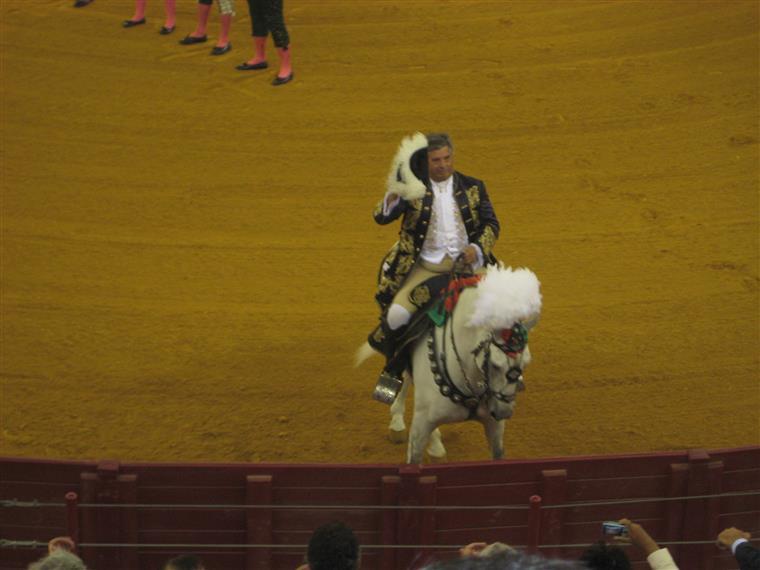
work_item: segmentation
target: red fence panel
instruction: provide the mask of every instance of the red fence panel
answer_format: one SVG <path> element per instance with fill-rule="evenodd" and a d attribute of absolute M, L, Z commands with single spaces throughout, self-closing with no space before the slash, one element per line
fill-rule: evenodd
<path fill-rule="evenodd" d="M 93 568 L 157 568 L 169 557 L 191 550 L 216 568 L 293 568 L 301 564 L 312 529 L 339 518 L 353 527 L 361 543 L 363 569 L 417 568 L 430 559 L 454 557 L 457 547 L 472 541 L 498 541 L 572 558 L 600 537 L 601 521 L 626 517 L 642 522 L 656 540 L 706 542 L 669 548 L 682 567 L 698 570 L 732 568 L 733 559 L 710 544 L 722 527 L 735 526 L 757 533 L 760 529 L 760 446 L 734 449 L 593 457 L 579 457 L 416 466 L 380 465 L 175 464 L 69 462 L 0 458 L 0 536 L 7 541 L 38 541 L 25 550 L 2 548 L 3 568 L 24 568 L 44 553 L 43 544 L 53 536 L 78 531 L 82 557 Z M 635 568 L 645 568 L 642 557 L 629 549 Z M 530 510 L 529 497 L 539 495 L 542 508 Z M 68 493 L 77 493 L 78 499 L 65 498 Z"/>

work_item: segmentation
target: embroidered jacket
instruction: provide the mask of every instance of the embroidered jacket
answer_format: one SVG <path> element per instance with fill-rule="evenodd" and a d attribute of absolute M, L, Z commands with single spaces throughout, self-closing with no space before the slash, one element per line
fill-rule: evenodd
<path fill-rule="evenodd" d="M 409 272 L 419 257 L 427 232 L 431 216 L 431 208 L 434 196 L 432 190 L 428 187 L 423 198 L 411 201 L 401 200 L 388 215 L 383 215 L 383 199 L 375 208 L 373 215 L 376 222 L 382 225 L 389 224 L 403 215 L 399 238 L 383 260 L 378 278 L 378 285 L 375 298 L 383 311 L 387 308 Z M 453 194 L 465 227 L 469 243 L 478 245 L 483 253 L 484 264 L 495 263 L 492 250 L 500 230 L 500 226 L 483 182 L 455 171 L 453 183 Z"/>

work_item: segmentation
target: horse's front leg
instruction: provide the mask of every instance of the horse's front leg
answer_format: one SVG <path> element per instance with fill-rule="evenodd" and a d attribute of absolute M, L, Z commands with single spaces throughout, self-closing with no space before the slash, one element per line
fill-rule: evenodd
<path fill-rule="evenodd" d="M 437 427 L 434 424 L 416 413 L 412 420 L 407 453 L 407 463 L 412 464 L 420 464 L 423 462 L 424 452 L 432 431 Z"/>
<path fill-rule="evenodd" d="M 494 461 L 495 460 L 504 458 L 503 438 L 505 426 L 505 420 L 496 420 L 489 415 L 483 424 L 486 437 L 489 443 Z"/>
<path fill-rule="evenodd" d="M 403 443 L 407 441 L 407 433 L 404 419 L 405 405 L 405 399 L 409 384 L 411 383 L 411 376 L 405 373 L 404 376 L 404 381 L 396 399 L 390 407 L 391 420 L 389 426 L 389 439 L 392 443 L 397 444 Z"/>

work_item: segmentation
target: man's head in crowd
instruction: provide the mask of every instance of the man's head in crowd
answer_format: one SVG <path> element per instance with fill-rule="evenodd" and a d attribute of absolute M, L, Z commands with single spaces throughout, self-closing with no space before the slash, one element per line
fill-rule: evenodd
<path fill-rule="evenodd" d="M 307 558 L 310 570 L 354 570 L 358 568 L 359 554 L 359 546 L 356 537 L 351 529 L 340 521 L 322 526 L 315 530 L 309 542 L 307 554 Z"/>

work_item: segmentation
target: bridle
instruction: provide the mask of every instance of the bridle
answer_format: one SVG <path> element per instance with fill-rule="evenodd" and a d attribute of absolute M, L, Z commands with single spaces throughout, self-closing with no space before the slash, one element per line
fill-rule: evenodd
<path fill-rule="evenodd" d="M 494 333 L 490 332 L 486 338 L 475 348 L 471 352 L 477 365 L 477 356 L 482 351 L 484 355 L 483 363 L 479 370 L 485 380 L 488 393 L 503 402 L 508 403 L 512 403 L 516 397 L 515 395 L 508 396 L 500 392 L 492 391 L 488 383 L 491 371 L 491 348 L 495 346 L 509 358 L 515 360 L 519 353 L 523 352 L 525 345 L 516 351 L 511 347 L 496 340 Z M 509 385 L 523 383 L 522 368 L 515 363 L 508 370 L 506 374 L 507 381 Z M 519 323 L 515 323 L 512 328 L 513 333 L 517 330 L 524 331 L 524 327 Z"/>
<path fill-rule="evenodd" d="M 439 351 L 436 340 L 435 327 L 430 331 L 428 339 L 428 355 L 435 382 L 441 394 L 455 403 L 463 406 L 470 410 L 470 417 L 473 417 L 478 406 L 492 398 L 508 404 L 514 402 L 516 394 L 509 395 L 492 389 L 490 385 L 491 365 L 491 351 L 494 346 L 513 359 L 524 349 L 527 342 L 527 334 L 521 324 L 515 322 L 508 339 L 500 338 L 504 340 L 503 345 L 491 331 L 470 353 L 477 368 L 483 379 L 472 383 L 466 372 L 463 360 L 457 347 L 454 335 L 454 310 L 444 323 L 442 335 L 443 347 Z M 447 327 L 452 348 L 466 386 L 470 393 L 468 394 L 459 389 L 451 378 L 446 360 L 446 345 Z M 518 365 L 512 365 L 506 374 L 508 384 L 514 384 L 523 382 L 522 370 Z M 481 351 L 484 356 L 482 365 L 478 366 L 477 359 Z M 479 394 L 474 385 L 483 390 Z M 510 343 L 513 338 L 521 340 Z"/>

